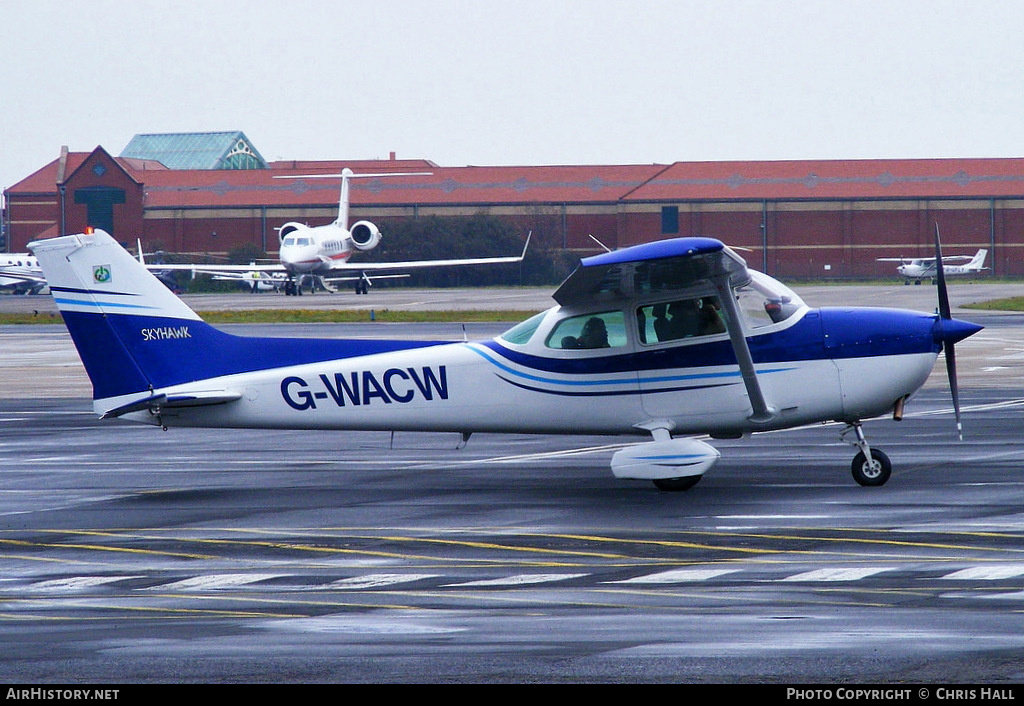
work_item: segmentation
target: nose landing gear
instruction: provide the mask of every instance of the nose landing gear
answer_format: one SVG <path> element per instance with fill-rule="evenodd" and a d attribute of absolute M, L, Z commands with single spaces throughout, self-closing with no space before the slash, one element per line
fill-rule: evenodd
<path fill-rule="evenodd" d="M 841 438 L 860 449 L 852 461 L 851 470 L 854 480 L 862 486 L 883 486 L 891 476 L 892 466 L 890 461 L 886 454 L 880 450 L 870 448 L 862 429 L 862 425 L 859 421 L 850 424 L 841 434 Z M 856 441 L 849 441 L 845 437 L 851 430 L 855 432 Z"/>

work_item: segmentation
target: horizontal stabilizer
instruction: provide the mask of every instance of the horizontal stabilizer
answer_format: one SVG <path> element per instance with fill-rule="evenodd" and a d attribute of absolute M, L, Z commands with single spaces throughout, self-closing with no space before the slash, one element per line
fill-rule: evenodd
<path fill-rule="evenodd" d="M 365 278 L 359 275 L 353 275 L 351 276 L 325 276 L 321 278 L 325 281 L 331 282 L 350 281 L 359 281 Z M 409 278 L 412 275 L 406 274 L 386 274 L 384 275 L 373 275 L 372 280 Z"/>
<path fill-rule="evenodd" d="M 168 395 L 163 393 L 149 396 L 126 404 L 105 412 L 100 419 L 116 418 L 129 413 L 147 410 L 156 413 L 165 408 L 178 408 L 199 407 L 223 404 L 235 401 L 241 398 L 241 393 L 228 391 L 206 391 L 192 393 Z"/>

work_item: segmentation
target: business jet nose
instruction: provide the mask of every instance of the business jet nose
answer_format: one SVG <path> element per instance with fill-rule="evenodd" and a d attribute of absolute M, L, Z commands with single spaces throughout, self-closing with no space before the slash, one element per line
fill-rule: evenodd
<path fill-rule="evenodd" d="M 301 245 L 282 245 L 279 251 L 279 258 L 283 266 L 287 269 L 292 270 L 305 268 L 308 269 L 311 264 L 317 262 L 315 246 Z"/>
<path fill-rule="evenodd" d="M 293 246 L 282 246 L 279 251 L 279 258 L 282 264 L 286 266 L 295 264 L 297 260 L 296 253 L 297 248 Z"/>
<path fill-rule="evenodd" d="M 954 344 L 976 333 L 984 328 L 983 326 L 969 322 L 955 319 L 945 319 L 940 316 L 936 318 L 932 331 L 933 338 L 936 343 L 949 344 Z"/>

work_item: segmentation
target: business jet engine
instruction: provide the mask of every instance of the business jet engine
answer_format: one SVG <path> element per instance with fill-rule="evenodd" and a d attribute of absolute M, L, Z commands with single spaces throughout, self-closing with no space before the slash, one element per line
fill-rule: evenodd
<path fill-rule="evenodd" d="M 288 222 L 279 229 L 279 240 L 282 244 L 287 236 L 299 230 L 308 229 L 308 227 L 304 224 L 293 222 Z"/>
<path fill-rule="evenodd" d="M 350 228 L 350 236 L 354 247 L 361 251 L 367 251 L 372 249 L 377 246 L 381 238 L 381 234 L 376 225 L 368 221 L 358 221 Z"/>

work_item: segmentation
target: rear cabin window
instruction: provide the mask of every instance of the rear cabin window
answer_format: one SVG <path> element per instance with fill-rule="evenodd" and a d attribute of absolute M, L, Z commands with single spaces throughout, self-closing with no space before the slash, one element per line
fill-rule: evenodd
<path fill-rule="evenodd" d="M 546 341 L 547 347 L 554 349 L 581 350 L 623 347 L 628 342 L 625 325 L 625 316 L 620 310 L 572 317 L 558 323 Z"/>
<path fill-rule="evenodd" d="M 637 319 L 641 343 L 653 344 L 695 337 L 714 335 L 726 332 L 725 319 L 717 296 L 705 296 L 643 306 L 637 309 Z"/>

